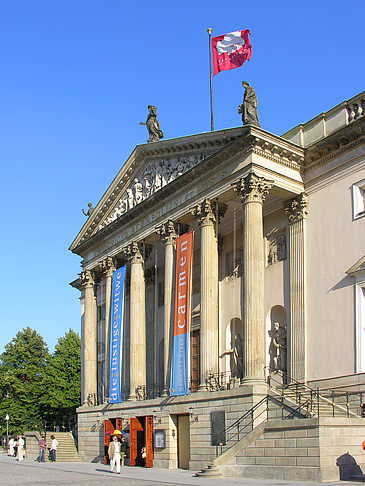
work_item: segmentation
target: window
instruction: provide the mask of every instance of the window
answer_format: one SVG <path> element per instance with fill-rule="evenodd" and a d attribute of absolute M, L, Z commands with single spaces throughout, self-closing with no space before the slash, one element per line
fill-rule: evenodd
<path fill-rule="evenodd" d="M 105 320 L 106 310 L 106 309 L 105 305 L 101 305 L 97 307 L 97 320 L 100 321 Z"/>
<path fill-rule="evenodd" d="M 365 180 L 362 180 L 352 186 L 353 194 L 353 219 L 356 219 L 360 217 L 365 216 Z"/>

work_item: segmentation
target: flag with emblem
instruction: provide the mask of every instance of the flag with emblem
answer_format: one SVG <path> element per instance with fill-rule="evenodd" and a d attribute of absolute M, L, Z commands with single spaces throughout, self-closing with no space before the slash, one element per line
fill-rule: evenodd
<path fill-rule="evenodd" d="M 212 38 L 213 70 L 214 76 L 221 71 L 228 70 L 239 67 L 247 60 L 249 60 L 251 56 L 252 47 L 250 43 L 250 32 L 247 28 L 246 30 L 232 32 L 224 35 L 217 36 Z"/>

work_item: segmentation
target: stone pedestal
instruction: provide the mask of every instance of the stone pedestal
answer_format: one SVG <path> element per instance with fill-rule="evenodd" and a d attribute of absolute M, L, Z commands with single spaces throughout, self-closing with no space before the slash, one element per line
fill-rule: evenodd
<path fill-rule="evenodd" d="M 96 312 L 96 301 L 94 289 L 94 275 L 92 271 L 87 270 L 82 272 L 81 277 L 81 284 L 84 289 L 84 311 L 83 334 L 83 367 L 84 371 L 83 390 L 83 403 L 89 405 L 97 405 L 97 327 L 96 323 L 97 319 Z"/>
<path fill-rule="evenodd" d="M 252 172 L 232 186 L 241 197 L 244 213 L 244 220 L 243 233 L 244 237 L 243 252 L 243 311 L 244 333 L 244 365 L 243 384 L 257 384 L 265 380 L 265 330 L 264 307 L 264 270 L 265 264 L 263 234 L 263 222 L 262 209 L 265 198 L 272 186 L 273 182 L 258 176 Z"/>
<path fill-rule="evenodd" d="M 306 256 L 305 245 L 307 208 L 308 204 L 308 199 L 307 194 L 303 193 L 295 198 L 285 203 L 285 211 L 288 217 L 289 223 L 289 248 L 290 270 L 290 338 L 289 361 L 289 372 L 290 378 L 300 381 L 306 381 L 306 358 L 305 354 L 306 344 Z"/>
<path fill-rule="evenodd" d="M 138 386 L 146 386 L 146 326 L 145 301 L 144 259 L 143 259 L 139 243 L 133 243 L 126 248 L 124 252 L 130 261 L 130 392 L 128 400 L 136 400 Z"/>

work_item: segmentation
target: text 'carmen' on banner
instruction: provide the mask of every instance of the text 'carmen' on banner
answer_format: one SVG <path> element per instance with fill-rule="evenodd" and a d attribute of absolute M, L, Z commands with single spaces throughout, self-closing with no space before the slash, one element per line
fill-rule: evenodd
<path fill-rule="evenodd" d="M 192 257 L 194 232 L 192 231 L 181 236 L 176 239 L 176 282 L 174 326 L 173 341 L 173 351 L 171 373 L 171 395 L 184 395 L 189 394 L 190 356 L 190 331 L 191 309 L 191 289 Z"/>
<path fill-rule="evenodd" d="M 123 343 L 124 305 L 125 278 L 126 270 L 126 265 L 113 272 L 112 293 L 111 322 L 110 358 L 110 386 L 109 393 L 110 403 L 118 403 L 122 402 L 121 395 L 122 357 Z"/>

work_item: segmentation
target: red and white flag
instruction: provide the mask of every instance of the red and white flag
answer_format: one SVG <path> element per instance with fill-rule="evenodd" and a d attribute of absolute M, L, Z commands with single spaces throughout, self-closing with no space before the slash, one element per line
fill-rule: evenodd
<path fill-rule="evenodd" d="M 241 31 L 237 31 L 212 38 L 213 68 L 214 76 L 221 71 L 228 70 L 239 67 L 247 60 L 249 60 L 251 56 L 252 47 L 250 43 L 250 31 L 248 29 Z"/>

